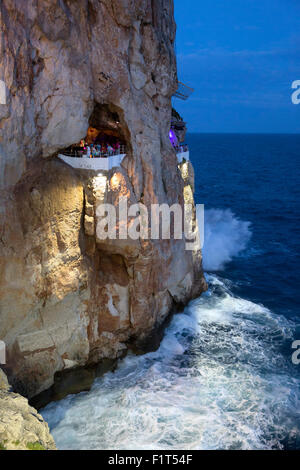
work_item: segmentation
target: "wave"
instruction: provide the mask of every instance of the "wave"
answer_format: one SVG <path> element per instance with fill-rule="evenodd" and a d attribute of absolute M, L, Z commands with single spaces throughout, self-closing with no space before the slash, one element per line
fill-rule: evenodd
<path fill-rule="evenodd" d="M 231 293 L 230 282 L 208 274 L 209 291 L 188 305 L 183 313 L 175 315 L 158 350 L 143 356 L 130 355 L 121 361 L 117 371 L 108 373 L 96 380 L 90 392 L 68 397 L 57 403 L 50 403 L 42 412 L 60 449 L 251 449 L 296 448 L 300 446 L 299 414 L 299 381 L 295 375 L 290 356 L 290 347 L 294 334 L 294 324 L 282 317 L 274 314 L 265 307 L 235 296 Z"/>
<path fill-rule="evenodd" d="M 229 210 L 213 209 L 205 210 L 204 241 L 204 245 L 202 250 L 203 258 L 203 266 L 206 271 L 215 271 L 222 270 L 225 264 L 231 261 L 234 257 L 239 255 L 246 247 L 251 237 L 250 222 L 241 221 Z"/>

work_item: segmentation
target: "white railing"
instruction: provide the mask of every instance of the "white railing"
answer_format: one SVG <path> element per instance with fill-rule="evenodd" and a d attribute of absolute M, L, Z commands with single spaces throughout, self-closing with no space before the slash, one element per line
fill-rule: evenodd
<path fill-rule="evenodd" d="M 64 151 L 58 154 L 58 158 L 63 161 L 67 164 L 74 168 L 79 169 L 83 169 L 97 171 L 108 171 L 115 167 L 119 167 L 121 164 L 126 154 L 123 149 L 125 149 L 124 147 L 109 153 L 105 152 L 101 152 L 101 155 L 93 157 L 94 156 L 87 157 L 86 155 L 80 156 L 73 151 Z M 189 149 L 187 145 L 180 145 L 175 149 L 176 151 L 178 162 L 181 163 L 185 161 L 189 161 Z M 121 150 L 125 153 L 120 153 Z"/>
<path fill-rule="evenodd" d="M 190 87 L 179 81 L 178 82 L 178 86 L 176 91 L 173 96 L 179 98 L 183 100 L 187 100 L 189 97 L 194 91 L 194 89 Z"/>
<path fill-rule="evenodd" d="M 187 145 L 180 145 L 176 150 L 178 162 L 181 163 L 184 161 L 189 161 L 189 149 Z"/>
<path fill-rule="evenodd" d="M 119 154 L 118 154 L 106 156 L 107 157 L 91 157 L 89 158 L 85 156 L 83 157 L 78 157 L 62 154 L 58 154 L 58 158 L 63 161 L 70 166 L 76 169 L 90 170 L 95 171 L 108 171 L 116 167 L 120 166 L 126 154 Z"/>
<path fill-rule="evenodd" d="M 68 150 L 64 150 L 62 153 L 63 155 L 74 158 L 107 158 L 113 156 L 122 155 L 126 154 L 126 150 L 125 146 L 121 145 L 119 149 L 111 150 L 112 151 L 107 150 L 103 151 L 104 150 L 97 150 L 94 152 L 92 148 L 91 150 L 91 154 L 88 156 L 86 152 L 86 149 L 82 148 L 82 149 L 77 148 Z"/>

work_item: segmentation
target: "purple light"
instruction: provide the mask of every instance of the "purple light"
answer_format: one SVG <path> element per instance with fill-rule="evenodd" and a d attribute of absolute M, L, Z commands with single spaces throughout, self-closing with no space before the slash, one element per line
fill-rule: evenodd
<path fill-rule="evenodd" d="M 174 129 L 170 129 L 169 134 L 170 141 L 173 146 L 175 147 L 178 143 L 176 135 L 174 131 L 172 130 Z"/>

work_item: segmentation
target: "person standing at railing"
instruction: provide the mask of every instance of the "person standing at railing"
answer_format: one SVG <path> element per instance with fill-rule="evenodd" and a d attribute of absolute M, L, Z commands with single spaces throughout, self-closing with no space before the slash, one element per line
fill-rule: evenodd
<path fill-rule="evenodd" d="M 92 150 L 92 157 L 94 158 L 96 157 L 98 152 L 97 151 L 97 146 L 94 144 L 93 143 Z"/>
<path fill-rule="evenodd" d="M 107 152 L 108 150 L 108 154 L 110 157 L 113 153 L 113 147 L 109 144 L 108 143 Z"/>
<path fill-rule="evenodd" d="M 89 145 L 87 145 L 86 150 L 86 157 L 89 158 L 90 158 L 91 154 L 91 150 Z"/>

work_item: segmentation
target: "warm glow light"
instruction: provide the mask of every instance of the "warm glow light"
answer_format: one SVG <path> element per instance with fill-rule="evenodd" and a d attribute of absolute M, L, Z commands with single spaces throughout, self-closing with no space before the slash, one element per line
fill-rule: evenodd
<path fill-rule="evenodd" d="M 183 179 L 184 179 L 188 178 L 189 174 L 188 167 L 188 165 L 185 161 L 181 166 L 181 170 Z"/>
<path fill-rule="evenodd" d="M 93 186 L 95 190 L 105 190 L 107 181 L 107 177 L 104 175 L 100 173 L 95 177 L 93 179 Z"/>
<path fill-rule="evenodd" d="M 115 173 L 112 177 L 110 181 L 110 185 L 112 190 L 117 190 L 119 188 L 122 176 L 120 173 Z"/>

